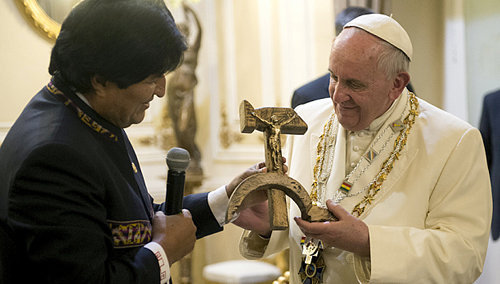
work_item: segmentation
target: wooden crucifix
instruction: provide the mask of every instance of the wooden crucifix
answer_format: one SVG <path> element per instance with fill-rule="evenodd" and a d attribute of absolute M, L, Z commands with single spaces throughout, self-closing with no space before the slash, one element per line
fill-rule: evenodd
<path fill-rule="evenodd" d="M 285 175 L 282 163 L 281 140 L 281 134 L 304 134 L 307 130 L 307 125 L 297 114 L 292 108 L 274 107 L 267 107 L 254 109 L 248 101 L 244 100 L 240 106 L 240 127 L 242 133 L 251 133 L 255 130 L 263 132 L 265 143 L 265 162 L 268 172 L 251 176 L 242 182 L 235 190 L 230 199 L 226 220 L 230 220 L 236 212 L 241 204 L 244 198 L 254 190 L 267 190 L 269 209 L 269 215 L 270 225 L 272 230 L 283 230 L 288 228 L 288 218 L 285 194 L 289 196 L 298 206 L 301 211 L 303 219 L 311 221 L 321 221 L 334 219 L 332 215 L 326 209 L 313 206 L 307 191 L 295 180 Z"/>

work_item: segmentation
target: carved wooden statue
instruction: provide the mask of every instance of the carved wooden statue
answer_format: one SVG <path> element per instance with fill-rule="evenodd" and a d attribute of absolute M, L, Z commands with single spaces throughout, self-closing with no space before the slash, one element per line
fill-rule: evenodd
<path fill-rule="evenodd" d="M 311 221 L 320 221 L 333 220 L 334 218 L 326 209 L 315 206 L 313 206 L 308 193 L 296 180 L 285 175 L 283 169 L 281 147 L 281 134 L 304 134 L 307 129 L 307 125 L 297 114 L 292 108 L 269 107 L 254 109 L 248 101 L 244 100 L 240 106 L 240 124 L 241 132 L 246 133 L 251 133 L 255 130 L 264 132 L 265 146 L 265 162 L 268 172 L 254 175 L 244 180 L 235 190 L 230 199 L 226 219 L 230 220 L 238 210 L 246 196 L 256 190 L 267 190 L 270 224 L 272 230 L 283 230 L 288 228 L 288 223 L 287 208 L 285 194 L 289 196 L 299 207 L 303 219 Z"/>
<path fill-rule="evenodd" d="M 183 2 L 183 9 L 187 22 L 179 23 L 178 28 L 185 37 L 188 44 L 188 48 L 184 53 L 184 57 L 182 63 L 172 74 L 167 86 L 168 112 L 172 121 L 178 148 L 179 147 L 186 149 L 190 154 L 192 160 L 190 166 L 187 171 L 190 173 L 201 175 L 202 169 L 200 164 L 201 158 L 201 154 L 198 147 L 195 142 L 195 136 L 197 129 L 194 101 L 194 89 L 198 82 L 197 78 L 195 73 L 198 61 L 198 55 L 201 43 L 202 31 L 201 25 L 193 9 Z M 196 27 L 197 32 L 192 42 L 189 42 L 190 30 L 189 19 L 192 19 Z"/>
<path fill-rule="evenodd" d="M 190 154 L 191 161 L 186 173 L 185 195 L 193 193 L 194 189 L 201 185 L 203 177 L 203 171 L 201 165 L 201 153 L 195 141 L 197 126 L 194 101 L 195 99 L 195 88 L 198 82 L 196 72 L 199 51 L 201 44 L 202 32 L 202 28 L 197 15 L 194 10 L 183 1 L 182 4 L 185 21 L 178 24 L 179 31 L 185 36 L 188 48 L 184 53 L 184 57 L 181 64 L 172 74 L 167 84 L 168 113 L 172 122 L 177 147 L 185 148 Z M 180 278 L 178 282 L 183 284 L 192 283 L 191 262 L 192 258 L 191 254 L 187 254 L 180 262 Z M 195 29 L 190 28 L 192 25 Z"/>

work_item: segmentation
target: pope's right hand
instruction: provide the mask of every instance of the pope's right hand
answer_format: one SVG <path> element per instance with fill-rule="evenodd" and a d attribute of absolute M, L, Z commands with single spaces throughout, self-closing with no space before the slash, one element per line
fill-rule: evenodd
<path fill-rule="evenodd" d="M 156 242 L 162 246 L 167 256 L 170 265 L 171 265 L 192 251 L 196 240 L 196 227 L 192 221 L 192 217 L 189 211 L 185 209 L 183 209 L 181 214 L 167 216 L 161 211 L 157 211 L 153 219 L 153 229 L 152 231 L 153 237 L 152 241 Z"/>

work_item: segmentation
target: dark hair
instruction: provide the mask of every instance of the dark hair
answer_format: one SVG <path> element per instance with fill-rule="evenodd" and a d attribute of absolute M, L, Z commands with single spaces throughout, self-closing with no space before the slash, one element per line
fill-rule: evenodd
<path fill-rule="evenodd" d="M 346 24 L 355 18 L 356 18 L 362 15 L 368 14 L 372 14 L 375 12 L 374 11 L 368 8 L 364 7 L 357 7 L 351 6 L 353 7 L 348 7 L 340 12 L 340 13 L 336 15 L 335 20 L 335 28 L 337 36 L 341 31 L 342 31 L 345 24 Z"/>
<path fill-rule="evenodd" d="M 115 82 L 122 89 L 141 81 L 153 74 L 162 74 L 175 69 L 182 62 L 183 54 L 187 47 L 185 39 L 177 29 L 174 19 L 162 0 L 84 0 L 74 8 L 62 24 L 60 33 L 52 50 L 49 73 L 53 75 L 59 74 L 65 82 L 72 86 L 76 91 L 84 93 L 94 90 L 91 84 L 92 77 L 96 75 L 107 81 Z"/>

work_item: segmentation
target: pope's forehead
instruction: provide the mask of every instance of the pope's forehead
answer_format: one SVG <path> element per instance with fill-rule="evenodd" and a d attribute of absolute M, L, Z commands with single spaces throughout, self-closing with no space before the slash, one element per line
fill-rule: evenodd
<path fill-rule="evenodd" d="M 333 43 L 332 48 L 332 53 L 338 53 L 343 55 L 341 56 L 351 55 L 355 57 L 361 56 L 364 57 L 372 57 L 377 55 L 380 49 L 382 40 L 360 29 L 354 28 L 347 28 L 342 31 L 338 36 Z"/>

